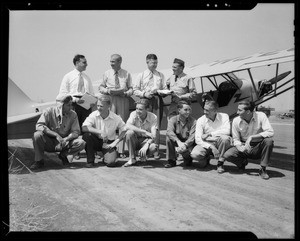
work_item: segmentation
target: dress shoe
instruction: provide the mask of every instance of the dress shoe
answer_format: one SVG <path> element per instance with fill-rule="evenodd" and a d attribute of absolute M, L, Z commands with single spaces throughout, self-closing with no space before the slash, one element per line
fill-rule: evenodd
<path fill-rule="evenodd" d="M 220 174 L 224 173 L 225 171 L 223 165 L 219 165 L 217 168 L 217 172 Z"/>
<path fill-rule="evenodd" d="M 39 160 L 41 161 L 34 162 L 30 167 L 30 169 L 34 170 L 44 167 L 44 160 Z"/>
<path fill-rule="evenodd" d="M 127 167 L 136 165 L 136 162 L 138 162 L 134 159 L 130 159 L 130 160 L 126 162 L 123 166 L 123 167 Z"/>
<path fill-rule="evenodd" d="M 176 161 L 170 160 L 168 160 L 168 163 L 164 165 L 165 168 L 169 168 L 177 166 L 176 165 Z"/>
<path fill-rule="evenodd" d="M 259 174 L 261 178 L 266 180 L 269 179 L 269 175 L 267 174 L 266 170 L 263 170 L 262 167 L 259 171 Z"/>
<path fill-rule="evenodd" d="M 183 164 L 184 162 L 184 166 L 188 167 L 191 166 L 192 166 L 192 160 L 184 160 Z"/>
<path fill-rule="evenodd" d="M 61 160 L 63 165 L 65 166 L 69 166 L 70 164 L 67 157 L 63 155 L 59 154 L 58 156 L 60 160 Z"/>
<path fill-rule="evenodd" d="M 94 163 L 86 163 L 85 167 L 89 168 L 93 168 L 95 165 Z"/>
<path fill-rule="evenodd" d="M 238 169 L 241 171 L 244 171 L 246 166 L 248 165 L 248 160 L 246 159 L 244 159 L 241 165 Z"/>

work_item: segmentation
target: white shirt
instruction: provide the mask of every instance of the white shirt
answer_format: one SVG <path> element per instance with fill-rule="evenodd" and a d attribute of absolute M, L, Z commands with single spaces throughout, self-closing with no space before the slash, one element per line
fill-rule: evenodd
<path fill-rule="evenodd" d="M 204 115 L 199 118 L 196 123 L 195 140 L 196 144 L 199 145 L 203 146 L 205 148 L 209 148 L 211 144 L 212 143 L 203 140 L 202 138 L 202 134 L 211 134 L 213 138 L 222 135 L 230 135 L 230 125 L 229 118 L 228 114 L 224 113 L 217 113 L 214 121 L 211 120 Z"/>
<path fill-rule="evenodd" d="M 145 130 L 151 133 L 152 126 L 153 127 L 157 128 L 157 116 L 151 112 L 147 112 L 147 115 L 144 121 L 144 123 L 141 119 L 136 113 L 136 111 L 132 111 L 127 121 L 127 123 L 135 126 L 138 128 Z"/>
<path fill-rule="evenodd" d="M 165 84 L 165 79 L 164 75 L 156 70 L 153 71 L 153 79 L 151 80 L 149 79 L 151 75 L 151 71 L 148 69 L 143 72 L 138 74 L 137 78 L 136 79 L 135 84 L 133 88 L 134 92 L 134 96 L 135 95 L 139 97 L 142 97 L 145 92 L 150 92 L 150 91 L 167 89 L 166 82 Z"/>
<path fill-rule="evenodd" d="M 103 78 L 100 83 L 99 89 L 100 93 L 108 93 L 108 89 L 115 89 L 115 70 L 111 69 L 109 70 L 108 70 L 104 73 Z M 131 88 L 132 88 L 132 79 L 130 73 L 123 69 L 119 69 L 121 70 L 118 70 L 118 76 L 121 90 L 122 89 L 124 89 L 124 91 L 126 91 Z"/>
<path fill-rule="evenodd" d="M 125 130 L 125 124 L 121 117 L 110 111 L 109 110 L 109 115 L 104 119 L 101 117 L 100 112 L 97 110 L 91 113 L 85 120 L 82 125 L 83 126 L 89 126 L 97 129 L 101 131 L 101 135 L 103 138 L 106 137 L 111 141 L 115 140 L 117 138 L 116 134 L 116 130 L 119 129 L 120 133 L 124 130 Z"/>
<path fill-rule="evenodd" d="M 94 92 L 91 80 L 85 73 L 81 72 L 83 80 L 84 80 L 84 87 L 85 91 L 83 92 L 78 92 L 78 88 L 79 78 L 80 73 L 76 68 L 65 75 L 62 80 L 58 96 L 63 95 L 73 95 L 71 96 L 77 95 L 81 96 L 86 92 L 90 93 L 90 94 L 94 95 Z M 75 99 L 73 96 L 73 100 Z"/>
<path fill-rule="evenodd" d="M 273 137 L 274 133 L 274 131 L 265 113 L 261 112 L 257 112 L 255 111 L 254 110 L 252 119 L 250 120 L 249 124 L 239 116 L 233 119 L 232 126 L 232 135 L 234 143 L 233 142 L 234 146 L 239 145 L 240 145 L 247 140 L 249 136 L 259 134 L 265 138 L 268 137 Z"/>

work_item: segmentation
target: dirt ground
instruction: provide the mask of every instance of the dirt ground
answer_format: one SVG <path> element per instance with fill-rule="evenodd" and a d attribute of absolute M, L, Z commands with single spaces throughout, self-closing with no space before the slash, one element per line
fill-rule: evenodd
<path fill-rule="evenodd" d="M 274 129 L 280 134 L 276 137 L 272 163 L 268 169 L 270 179 L 266 181 L 257 176 L 259 160 L 250 160 L 245 172 L 239 172 L 233 164 L 226 162 L 225 167 L 226 172 L 220 175 L 216 171 L 216 160 L 212 159 L 210 167 L 202 168 L 196 163 L 191 167 L 185 168 L 179 160 L 176 167 L 169 169 L 165 169 L 165 146 L 160 147 L 162 157 L 159 161 L 151 159 L 136 166 L 126 168 L 122 166 L 128 159 L 119 159 L 117 167 L 109 168 L 99 162 L 95 168 L 85 168 L 86 159 L 83 151 L 81 159 L 73 161 L 72 168 L 64 168 L 55 153 L 47 153 L 46 167 L 33 173 L 25 167 L 21 168 L 20 160 L 27 166 L 32 162 L 34 154 L 31 139 L 12 140 L 8 142 L 8 150 L 12 153 L 16 151 L 9 162 L 11 164 L 9 177 L 10 230 L 8 235 L 14 235 L 15 231 L 154 231 L 194 231 L 209 232 L 222 231 L 228 232 L 244 231 L 251 232 L 259 238 L 293 238 L 295 234 L 295 203 L 294 142 L 293 125 L 275 124 Z"/>

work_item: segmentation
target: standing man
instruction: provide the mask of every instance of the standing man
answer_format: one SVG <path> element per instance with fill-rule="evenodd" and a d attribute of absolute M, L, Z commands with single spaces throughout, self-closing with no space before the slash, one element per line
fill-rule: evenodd
<path fill-rule="evenodd" d="M 36 125 L 36 131 L 33 137 L 33 143 L 35 154 L 35 161 L 31 168 L 32 169 L 36 169 L 40 168 L 44 166 L 44 151 L 51 152 L 60 152 L 58 156 L 62 160 L 63 165 L 69 165 L 69 160 L 72 161 L 73 156 L 79 152 L 84 149 L 85 143 L 82 139 L 77 139 L 80 133 L 80 129 L 78 120 L 77 115 L 72 109 L 72 96 L 69 95 L 65 96 L 62 95 L 57 97 L 58 105 L 54 107 L 48 107 L 41 115 Z"/>
<path fill-rule="evenodd" d="M 131 75 L 125 70 L 121 68 L 122 58 L 119 54 L 112 54 L 110 61 L 111 68 L 104 73 L 103 78 L 100 83 L 99 90 L 100 94 L 107 94 L 111 96 L 112 100 L 111 111 L 118 115 L 120 115 L 124 122 L 126 122 L 129 116 L 129 101 L 128 97 L 129 97 L 133 94 L 132 81 Z M 124 158 L 124 145 L 121 141 L 119 147 L 120 156 Z"/>
<path fill-rule="evenodd" d="M 66 74 L 63 78 L 60 88 L 58 96 L 63 95 L 71 95 L 72 97 L 73 109 L 77 114 L 79 122 L 80 129 L 82 132 L 82 124 L 86 118 L 90 113 L 95 104 L 91 104 L 90 108 L 86 109 L 79 105 L 80 104 L 84 103 L 84 100 L 80 99 L 83 95 L 87 92 L 94 95 L 94 92 L 91 80 L 83 71 L 85 71 L 87 66 L 87 61 L 84 55 L 76 54 L 73 59 L 73 62 L 75 69 Z M 79 155 L 74 158 L 79 159 Z"/>
<path fill-rule="evenodd" d="M 246 165 L 248 164 L 247 158 L 261 159 L 260 166 L 259 174 L 262 179 L 269 179 L 269 176 L 266 171 L 266 168 L 269 162 L 272 151 L 273 150 L 274 142 L 272 138 L 274 134 L 274 131 L 265 113 L 256 111 L 254 111 L 255 106 L 253 101 L 245 100 L 240 102 L 239 101 L 237 114 L 240 115 L 233 119 L 232 127 L 233 147 L 226 151 L 224 155 L 225 159 L 234 163 L 238 165 L 239 169 L 244 170 Z"/>
<path fill-rule="evenodd" d="M 204 115 L 197 120 L 196 127 L 195 139 L 196 145 L 192 151 L 191 156 L 194 160 L 199 161 L 204 167 L 209 164 L 210 156 L 212 153 L 214 156 L 214 158 L 218 160 L 217 169 L 218 173 L 224 173 L 223 164 L 225 160 L 224 155 L 225 151 L 231 146 L 230 127 L 229 116 L 225 113 L 217 113 L 218 106 L 217 102 L 213 101 L 207 100 L 204 106 Z"/>
<path fill-rule="evenodd" d="M 168 168 L 176 166 L 176 152 L 182 155 L 184 162 L 185 166 L 191 166 L 192 162 L 192 158 L 191 158 L 190 154 L 192 150 L 195 145 L 195 137 L 196 121 L 191 115 L 192 110 L 190 102 L 184 101 L 179 101 L 177 105 L 178 111 L 179 114 L 170 118 L 168 122 L 167 132 L 166 136 L 167 158 L 168 162 L 164 167 Z"/>
<path fill-rule="evenodd" d="M 168 118 L 171 118 L 172 116 L 176 116 L 178 113 L 177 105 L 180 100 L 191 101 L 196 94 L 197 94 L 194 81 L 193 78 L 184 73 L 183 70 L 185 66 L 185 64 L 183 60 L 175 58 L 172 65 L 173 75 L 169 78 L 167 79 L 166 83 L 167 87 L 171 92 L 172 97 L 171 102 L 168 113 Z"/>
<path fill-rule="evenodd" d="M 136 159 L 136 150 L 139 150 L 138 153 L 143 161 L 146 160 L 147 154 L 153 154 L 156 150 L 156 144 L 154 143 L 156 135 L 157 123 L 157 119 L 156 115 L 148 111 L 147 110 L 149 106 L 149 101 L 146 99 L 141 99 L 136 102 L 136 111 L 131 112 L 130 116 L 126 124 L 127 129 L 126 136 L 126 141 L 128 146 L 129 152 L 129 161 L 122 166 L 126 167 L 131 166 L 136 164 L 137 160 Z"/>
<path fill-rule="evenodd" d="M 109 167 L 114 167 L 116 164 L 117 154 L 116 147 L 118 143 L 122 140 L 126 132 L 125 126 L 124 122 L 120 116 L 110 111 L 111 105 L 111 97 L 107 95 L 103 95 L 98 98 L 97 104 L 97 110 L 92 112 L 85 120 L 82 126 L 82 130 L 84 133 L 82 138 L 86 143 L 85 149 L 87 156 L 87 162 L 86 167 L 90 168 L 94 166 L 95 154 L 96 151 L 102 151 L 104 155 L 104 163 Z M 118 137 L 116 135 L 116 129 L 120 133 Z"/>
<path fill-rule="evenodd" d="M 159 142 L 160 134 L 159 136 L 160 126 L 163 114 L 163 101 L 162 97 L 158 94 L 157 90 L 166 90 L 167 88 L 164 75 L 160 72 L 156 70 L 158 62 L 157 56 L 154 54 L 149 54 L 146 56 L 147 70 L 139 74 L 138 75 L 134 87 L 133 86 L 134 95 L 140 98 L 145 98 L 149 100 L 150 104 L 150 111 L 156 114 L 158 118 L 157 128 L 156 143 L 159 149 Z M 158 158 L 158 153 L 159 152 L 155 153 L 156 158 Z"/>

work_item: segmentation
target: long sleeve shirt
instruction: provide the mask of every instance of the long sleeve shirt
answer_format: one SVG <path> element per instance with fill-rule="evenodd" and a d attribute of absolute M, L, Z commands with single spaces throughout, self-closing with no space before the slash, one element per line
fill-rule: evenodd
<path fill-rule="evenodd" d="M 76 112 L 72 110 L 67 114 L 62 114 L 62 108 L 57 106 L 53 107 L 47 107 L 41 115 L 36 124 L 36 130 L 39 131 L 44 131 L 44 129 L 49 129 L 59 134 L 63 138 L 67 136 L 72 133 L 79 135 L 80 133 L 80 128 L 79 123 Z"/>
<path fill-rule="evenodd" d="M 101 131 L 101 133 L 102 137 L 106 137 L 111 141 L 115 140 L 117 138 L 116 131 L 118 128 L 120 132 L 120 133 L 125 130 L 125 124 L 121 117 L 117 115 L 111 111 L 109 111 L 109 115 L 104 119 L 101 117 L 100 112 L 97 110 L 91 113 L 85 120 L 82 125 L 83 126 L 89 126 L 97 129 Z"/>
<path fill-rule="evenodd" d="M 58 96 L 65 95 L 70 95 L 74 98 L 73 99 L 74 102 L 76 98 L 75 96 L 81 96 L 85 93 L 87 92 L 93 95 L 94 95 L 94 91 L 92 83 L 90 78 L 83 72 L 81 72 L 82 77 L 84 82 L 84 92 L 79 92 L 78 89 L 79 80 L 80 76 L 80 73 L 76 68 L 65 75 L 62 80 Z"/>
<path fill-rule="evenodd" d="M 230 135 L 230 127 L 229 116 L 225 113 L 217 113 L 214 121 L 208 118 L 204 115 L 200 117 L 197 121 L 196 126 L 195 141 L 197 145 L 202 145 L 203 147 L 208 149 L 210 147 L 211 143 L 203 140 L 202 137 L 203 134 L 211 134 L 213 138 L 222 135 Z"/>
<path fill-rule="evenodd" d="M 233 119 L 232 126 L 232 132 L 233 142 L 234 146 L 239 145 L 240 145 L 247 140 L 249 136 L 259 134 L 263 137 L 265 138 L 269 137 L 273 137 L 274 133 L 274 131 L 265 113 L 261 112 L 259 112 L 253 111 L 253 116 L 249 123 L 249 124 L 239 116 Z"/>
<path fill-rule="evenodd" d="M 184 73 L 179 74 L 176 81 L 175 80 L 175 75 L 170 76 L 167 80 L 166 83 L 166 84 L 169 89 L 174 91 L 174 93 L 184 99 L 192 99 L 197 94 L 195 84 L 193 78 Z M 180 99 L 178 97 L 174 96 L 172 96 L 172 102 L 173 102 L 177 103 Z"/>
<path fill-rule="evenodd" d="M 111 89 L 115 89 L 115 70 L 111 69 L 109 70 L 108 70 L 104 73 L 103 78 L 100 82 L 99 88 L 99 92 L 103 94 L 107 94 L 110 88 Z M 132 81 L 131 74 L 126 71 L 127 70 L 121 69 L 117 71 L 120 85 L 120 88 L 125 90 L 126 91 L 132 88 Z"/>
<path fill-rule="evenodd" d="M 170 118 L 168 122 L 167 132 L 167 136 L 173 141 L 175 142 L 179 140 L 187 145 L 187 147 L 191 147 L 194 144 L 195 138 L 196 121 L 193 117 L 189 116 L 184 123 L 180 120 L 179 115 Z"/>
<path fill-rule="evenodd" d="M 153 71 L 153 77 L 154 78 L 150 79 L 151 75 L 151 71 L 148 69 L 143 72 L 139 74 L 138 75 L 136 79 L 135 83 L 133 87 L 134 95 L 141 97 L 147 92 L 152 92 L 156 90 L 163 90 L 167 89 L 167 88 L 164 75 L 156 70 Z"/>

